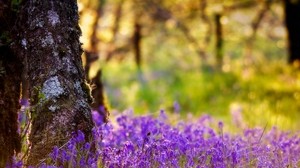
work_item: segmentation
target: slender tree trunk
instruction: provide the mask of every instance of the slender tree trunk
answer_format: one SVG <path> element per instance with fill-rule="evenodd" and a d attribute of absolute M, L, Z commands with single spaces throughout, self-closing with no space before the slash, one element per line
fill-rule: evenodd
<path fill-rule="evenodd" d="M 98 112 L 103 118 L 103 122 L 107 123 L 108 121 L 109 112 L 105 104 L 104 91 L 102 80 L 102 72 L 101 67 L 100 67 L 95 77 L 88 81 L 92 83 L 95 88 L 93 88 L 92 92 L 91 92 L 94 99 L 93 103 L 91 105 L 92 109 Z M 98 55 L 99 51 L 97 46 L 99 42 L 99 40 L 97 37 L 99 20 L 103 14 L 103 9 L 106 2 L 105 0 L 100 0 L 98 3 L 97 9 L 97 14 L 94 21 L 93 25 L 92 34 L 90 38 L 90 42 L 91 44 L 90 49 L 91 50 L 85 53 L 86 57 L 86 67 L 85 65 L 87 79 L 89 77 L 88 76 L 91 64 L 98 59 Z"/>
<path fill-rule="evenodd" d="M 288 62 L 292 64 L 298 62 L 299 65 L 300 61 L 300 21 L 299 23 L 300 17 L 300 1 L 288 0 L 284 0 L 285 10 L 285 17 L 286 25 L 288 32 L 289 53 Z"/>
<path fill-rule="evenodd" d="M 216 47 L 215 45 L 216 53 L 216 57 L 217 65 L 220 69 L 223 63 L 223 54 L 224 56 L 223 49 L 223 32 L 222 28 L 221 19 L 222 15 L 220 13 L 216 13 L 218 14 L 215 14 L 215 23 L 216 29 L 215 27 L 216 39 Z"/>
<path fill-rule="evenodd" d="M 88 50 L 86 51 L 85 52 L 86 63 L 85 68 L 86 77 L 89 82 L 90 82 L 89 75 L 90 68 L 93 62 L 97 61 L 99 57 L 99 53 L 97 45 L 99 44 L 99 40 L 97 36 L 98 30 L 99 21 L 101 17 L 103 14 L 103 9 L 105 4 L 105 0 L 99 0 L 97 6 L 96 11 L 96 15 L 93 21 L 92 28 L 92 33 L 90 37 L 90 46 Z"/>
<path fill-rule="evenodd" d="M 93 126 L 89 104 L 92 100 L 89 88 L 85 81 L 85 74 L 83 70 L 81 58 L 82 51 L 79 39 L 81 32 L 78 23 L 78 19 L 77 2 L 73 0 L 50 0 L 44 1 L 28 0 L 24 0 L 22 6 L 16 28 L 17 38 L 18 39 L 15 43 L 15 50 L 23 60 L 27 57 L 28 63 L 29 90 L 31 106 L 31 116 L 32 124 L 29 138 L 30 144 L 30 148 L 27 165 L 36 165 L 49 154 L 55 145 L 61 146 L 66 143 L 76 130 L 81 130 L 85 133 L 87 141 L 91 136 L 91 130 Z"/>
<path fill-rule="evenodd" d="M 10 167 L 12 162 L 12 158 L 15 153 L 19 152 L 21 147 L 20 141 L 20 137 L 18 133 L 18 115 L 17 113 L 20 107 L 19 103 L 20 91 L 21 73 L 22 65 L 21 61 L 14 55 L 10 47 L 11 40 L 11 28 L 15 20 L 15 14 L 10 6 L 11 2 L 7 0 L 1 0 L 0 3 L 0 68 L 0 167 L 5 167 L 6 163 Z"/>
<path fill-rule="evenodd" d="M 133 48 L 134 52 L 135 62 L 137 66 L 138 70 L 141 70 L 142 55 L 141 52 L 141 44 L 142 36 L 141 29 L 142 27 L 140 23 L 139 24 L 139 19 L 137 18 L 136 17 L 134 25 L 133 42 Z"/>
<path fill-rule="evenodd" d="M 117 39 L 118 31 L 119 33 L 120 23 L 121 21 L 123 8 L 124 0 L 121 0 L 118 4 L 117 8 L 114 15 L 115 15 L 114 24 L 112 29 L 113 35 L 112 39 L 109 43 L 108 46 L 109 44 L 109 49 L 106 57 L 106 61 L 112 60 L 110 59 L 114 56 L 115 52 L 117 49 L 115 45 L 115 43 Z"/>
<path fill-rule="evenodd" d="M 99 69 L 96 75 L 92 80 L 93 85 L 97 86 L 96 87 L 96 88 L 92 90 L 92 94 L 94 98 L 94 102 L 91 105 L 91 107 L 95 110 L 97 110 L 99 114 L 103 117 L 103 122 L 107 123 L 109 120 L 109 116 L 110 114 L 107 107 L 105 103 L 104 90 L 103 84 L 102 81 L 102 71 L 103 70 Z"/>

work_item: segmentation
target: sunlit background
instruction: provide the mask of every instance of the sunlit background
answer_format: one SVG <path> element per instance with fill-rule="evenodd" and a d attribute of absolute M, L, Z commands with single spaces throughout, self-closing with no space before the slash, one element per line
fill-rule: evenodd
<path fill-rule="evenodd" d="M 105 101 L 112 114 L 131 108 L 137 114 L 156 113 L 163 108 L 168 113 L 176 115 L 181 114 L 180 118 L 191 119 L 191 115 L 196 116 L 207 114 L 224 121 L 229 125 L 237 122 L 243 127 L 265 126 L 269 127 L 276 126 L 282 129 L 296 130 L 300 128 L 300 72 L 287 64 L 287 34 L 284 22 L 283 4 L 280 0 L 269 3 L 261 0 L 151 0 L 79 0 L 80 24 L 83 34 L 81 40 L 85 51 L 95 53 L 99 59 L 91 64 L 89 77 L 95 76 L 99 68 L 102 70 L 102 80 L 104 87 Z"/>

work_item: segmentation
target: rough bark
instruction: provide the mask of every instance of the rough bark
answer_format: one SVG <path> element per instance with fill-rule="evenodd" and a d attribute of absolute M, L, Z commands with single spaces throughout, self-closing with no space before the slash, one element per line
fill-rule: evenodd
<path fill-rule="evenodd" d="M 85 133 L 87 141 L 91 136 L 91 130 L 93 126 L 89 104 L 92 100 L 90 93 L 89 87 L 85 81 L 85 74 L 83 70 L 81 58 L 82 51 L 79 39 L 81 32 L 78 23 L 78 15 L 77 2 L 73 0 L 50 0 L 46 1 L 24 0 L 22 6 L 16 28 L 17 36 L 17 40 L 14 45 L 17 53 L 23 53 L 18 56 L 24 59 L 27 58 L 28 64 L 29 92 L 30 96 L 32 125 L 29 137 L 30 145 L 29 155 L 27 161 L 27 165 L 36 165 L 49 154 L 55 145 L 61 146 L 66 143 L 76 130 L 81 130 Z"/>
<path fill-rule="evenodd" d="M 15 20 L 15 14 L 10 6 L 11 2 L 7 0 L 1 0 L 0 3 L 0 68 L 0 167 L 5 167 L 5 164 L 8 163 L 8 167 L 12 162 L 12 158 L 15 153 L 20 151 L 20 137 L 18 133 L 18 120 L 17 122 L 18 115 L 17 113 L 20 106 L 19 103 L 20 91 L 21 73 L 22 65 L 20 61 L 12 52 L 10 46 L 11 40 L 11 28 Z"/>
<path fill-rule="evenodd" d="M 288 62 L 292 64 L 298 62 L 299 65 L 300 63 L 300 21 L 299 23 L 300 17 L 300 1 L 288 0 L 284 0 L 285 12 L 285 20 L 288 33 L 289 53 Z"/>

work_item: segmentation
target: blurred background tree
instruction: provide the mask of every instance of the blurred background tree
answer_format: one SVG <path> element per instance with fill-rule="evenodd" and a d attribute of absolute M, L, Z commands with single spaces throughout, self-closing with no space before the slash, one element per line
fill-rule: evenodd
<path fill-rule="evenodd" d="M 85 64 L 90 79 L 97 77 L 92 83 L 96 84 L 101 79 L 101 90 L 94 93 L 101 93 L 100 103 L 93 107 L 102 106 L 108 111 L 121 111 L 127 108 L 132 108 L 139 114 L 149 112 L 154 113 L 161 108 L 166 109 L 169 113 L 175 112 L 174 103 L 181 106 L 183 116 L 187 116 L 190 112 L 196 115 L 207 113 L 231 122 L 231 116 L 238 110 L 245 119 L 246 125 L 250 126 L 259 125 L 275 125 L 285 128 L 296 128 L 300 126 L 296 119 L 299 115 L 300 107 L 300 85 L 299 72 L 297 67 L 298 45 L 298 13 L 299 1 L 261 0 L 173 0 L 78 0 L 81 13 L 81 25 L 83 32 L 82 40 L 86 54 Z M 286 63 L 291 63 L 296 66 L 290 66 Z M 90 52 L 93 56 L 89 57 Z"/>
<path fill-rule="evenodd" d="M 300 18 L 300 14 L 299 12 L 300 8 L 300 4 L 299 0 L 286 0 L 285 2 L 284 0 L 285 10 L 285 19 L 288 32 L 289 52 L 289 60 L 288 58 L 289 63 L 295 64 L 295 65 L 299 67 L 300 65 L 300 31 L 299 33 L 300 28 L 300 24 L 298 21 Z"/>

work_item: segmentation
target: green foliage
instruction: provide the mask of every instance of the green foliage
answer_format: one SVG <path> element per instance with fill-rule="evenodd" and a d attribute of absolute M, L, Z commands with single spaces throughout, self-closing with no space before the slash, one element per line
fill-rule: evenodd
<path fill-rule="evenodd" d="M 156 69 L 152 72 L 145 69 L 144 74 L 145 81 L 144 85 L 135 74 L 135 69 L 129 62 L 120 66 L 118 70 L 108 66 L 104 69 L 111 69 L 110 73 L 104 76 L 104 80 L 106 84 L 106 88 L 111 106 L 120 110 L 130 107 L 134 108 L 136 112 L 140 113 L 147 112 L 154 112 L 160 107 L 170 112 L 173 110 L 173 102 L 176 101 L 181 105 L 183 116 L 189 112 L 199 115 L 206 113 L 219 117 L 230 122 L 230 113 L 232 109 L 230 109 L 233 105 L 237 105 L 241 107 L 243 117 L 246 119 L 249 126 L 264 125 L 268 122 L 268 126 L 276 125 L 284 129 L 295 129 L 300 126 L 296 119 L 299 118 L 300 103 L 298 103 L 300 98 L 299 73 L 284 65 L 285 64 L 269 63 L 267 67 L 263 64 L 258 65 L 247 69 L 239 67 L 229 72 L 221 72 L 206 68 L 195 70 L 183 70 L 171 68 L 161 69 Z M 112 76 L 117 76 L 117 78 L 109 78 Z"/>
<path fill-rule="evenodd" d="M 298 129 L 300 125 L 295 119 L 299 117 L 300 104 L 298 103 L 300 98 L 299 72 L 287 66 L 285 61 L 287 57 L 285 36 L 286 37 L 285 27 L 282 23 L 283 13 L 281 4 L 276 2 L 271 7 L 271 11 L 267 13 L 256 32 L 255 37 L 251 26 L 257 14 L 257 9 L 261 4 L 256 2 L 245 8 L 225 12 L 221 19 L 224 38 L 224 63 L 222 67 L 215 68 L 215 43 L 214 26 L 210 27 L 200 19 L 198 13 L 192 15 L 191 10 L 199 5 L 198 1 L 163 1 L 157 5 L 168 9 L 175 20 L 170 19 L 165 22 L 153 20 L 154 23 L 144 23 L 145 32 L 142 41 L 142 73 L 138 73 L 131 52 L 121 64 L 115 60 L 103 66 L 105 87 L 111 106 L 119 111 L 130 107 L 134 108 L 136 113 L 154 112 L 161 108 L 173 113 L 173 104 L 176 100 L 180 105 L 184 115 L 190 112 L 199 115 L 206 113 L 211 114 L 230 123 L 232 108 L 236 106 L 242 109 L 242 115 L 247 121 L 247 126 L 264 125 L 268 122 L 268 126 L 276 125 L 284 129 Z M 210 22 L 216 8 L 221 5 L 228 6 L 236 5 L 235 1 L 227 1 L 222 4 L 218 1 L 207 1 L 207 14 Z M 207 60 L 200 59 L 197 53 L 199 46 L 206 52 Z M 184 33 L 176 23 L 176 19 L 185 25 L 186 29 Z M 123 18 L 125 23 L 130 22 L 132 18 Z M 196 42 L 188 38 L 186 32 L 191 35 Z M 120 29 L 131 29 L 120 24 Z M 210 41 L 205 43 L 208 34 Z M 194 10 L 199 13 L 198 8 Z"/>
<path fill-rule="evenodd" d="M 45 94 L 41 92 L 41 88 L 36 88 L 38 91 L 38 101 L 40 104 L 43 100 L 47 99 L 46 98 Z"/>
<path fill-rule="evenodd" d="M 162 108 L 172 112 L 174 100 L 180 103 L 183 115 L 189 112 L 199 115 L 206 113 L 219 117 L 230 122 L 230 114 L 232 105 L 237 105 L 241 107 L 243 112 L 243 117 L 247 119 L 248 126 L 264 125 L 268 122 L 268 126 L 277 125 L 285 129 L 297 129 L 300 125 L 296 120 L 299 116 L 300 104 L 298 103 L 300 98 L 299 71 L 291 68 L 275 53 L 285 53 L 279 49 L 274 48 L 271 44 L 267 44 L 260 47 L 263 52 L 267 53 L 265 58 L 262 58 L 260 54 L 253 56 L 254 63 L 250 65 L 243 64 L 244 58 L 238 55 L 243 51 L 238 51 L 241 47 L 233 43 L 227 43 L 232 47 L 237 48 L 231 50 L 236 52 L 236 56 L 226 59 L 223 69 L 224 71 L 217 70 L 210 65 L 200 65 L 197 55 L 187 49 L 178 41 L 167 40 L 159 45 L 154 44 L 155 39 L 151 38 L 144 40 L 149 48 L 145 48 L 145 56 L 147 60 L 143 67 L 143 81 L 138 74 L 134 64 L 130 59 L 120 64 L 117 62 L 112 62 L 104 67 L 104 77 L 105 89 L 112 107 L 121 110 L 130 107 L 134 108 L 136 112 L 140 113 L 147 112 L 155 112 L 158 108 Z M 272 59 L 270 55 L 275 55 Z"/>

